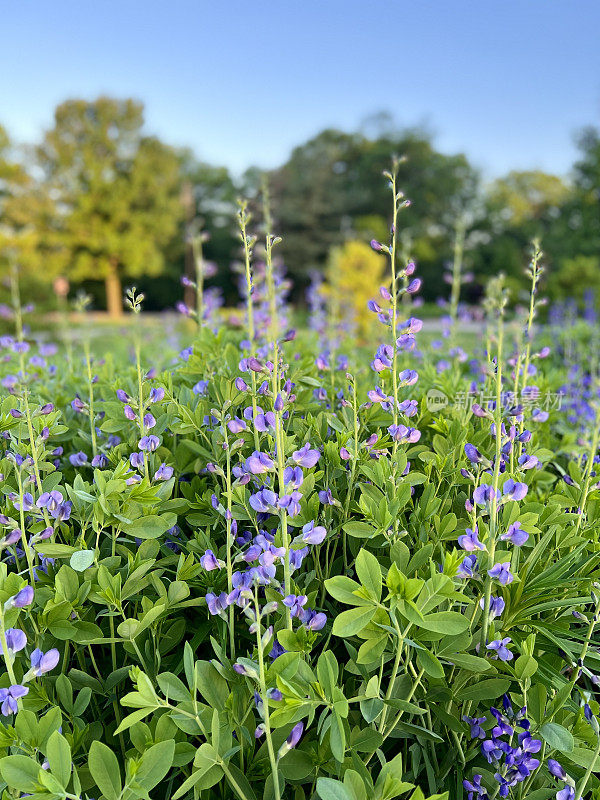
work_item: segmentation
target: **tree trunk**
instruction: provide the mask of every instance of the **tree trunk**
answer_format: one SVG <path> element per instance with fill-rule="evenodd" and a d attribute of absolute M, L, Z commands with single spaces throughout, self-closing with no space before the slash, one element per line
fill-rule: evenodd
<path fill-rule="evenodd" d="M 122 302 L 122 292 L 121 281 L 118 272 L 118 264 L 116 259 L 111 259 L 107 276 L 105 281 L 107 310 L 111 319 L 117 319 L 121 317 L 123 309 Z"/>

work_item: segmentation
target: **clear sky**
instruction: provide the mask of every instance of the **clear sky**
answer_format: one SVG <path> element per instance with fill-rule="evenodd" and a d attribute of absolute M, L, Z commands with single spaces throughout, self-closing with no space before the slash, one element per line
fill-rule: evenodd
<path fill-rule="evenodd" d="M 0 121 L 18 141 L 34 141 L 51 122 L 54 105 L 69 96 L 93 97 L 100 93 L 137 97 L 146 103 L 147 128 L 172 144 L 192 146 L 199 157 L 240 171 L 252 164 L 268 167 L 282 162 L 294 146 L 328 125 L 355 130 L 366 116 L 388 109 L 401 125 L 425 124 L 434 134 L 437 147 L 446 152 L 464 151 L 490 177 L 513 168 L 537 168 L 566 173 L 575 156 L 574 133 L 585 124 L 600 124 L 600 0 L 279 0 L 275 1 L 196 0 L 5 0 L 0 11 Z"/>

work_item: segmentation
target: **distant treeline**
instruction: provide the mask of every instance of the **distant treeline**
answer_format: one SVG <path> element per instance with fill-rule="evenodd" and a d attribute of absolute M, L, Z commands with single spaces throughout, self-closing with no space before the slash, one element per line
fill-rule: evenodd
<path fill-rule="evenodd" d="M 600 285 L 600 132 L 591 128 L 579 133 L 580 154 L 568 180 L 538 171 L 514 171 L 486 186 L 466 156 L 438 153 L 426 131 L 394 128 L 386 115 L 363 131 L 350 132 L 328 129 L 294 149 L 286 163 L 266 174 L 253 167 L 237 179 L 226 168 L 201 162 L 191 151 L 174 148 L 144 131 L 143 105 L 135 100 L 101 97 L 93 101 L 70 99 L 56 108 L 54 122 L 38 144 L 17 147 L 0 125 L 0 271 L 6 275 L 11 260 L 19 263 L 30 297 L 49 298 L 48 283 L 53 283 L 59 295 L 68 286 L 71 297 L 81 285 L 95 297 L 95 306 L 119 313 L 124 282 L 134 282 L 146 293 L 146 309 L 172 308 L 182 296 L 181 277 L 190 267 L 190 237 L 204 231 L 203 256 L 219 268 L 211 283 L 224 289 L 226 302 L 236 302 L 235 263 L 241 255 L 236 220 L 237 198 L 248 197 L 253 215 L 253 233 L 264 235 L 263 194 L 267 186 L 273 231 L 284 238 L 279 251 L 294 286 L 292 297 L 301 300 L 310 272 L 324 269 L 333 248 L 350 239 L 388 239 L 390 197 L 381 177 L 394 153 L 405 157 L 399 171 L 399 184 L 412 203 L 400 215 L 402 258 L 417 260 L 426 300 L 447 294 L 441 277 L 445 267 L 452 258 L 457 228 L 465 231 L 465 267 L 476 275 L 466 290 L 466 299 L 477 299 L 487 276 L 505 271 L 518 294 L 532 239 L 540 238 L 548 267 L 545 291 L 554 297 L 577 295 Z"/>

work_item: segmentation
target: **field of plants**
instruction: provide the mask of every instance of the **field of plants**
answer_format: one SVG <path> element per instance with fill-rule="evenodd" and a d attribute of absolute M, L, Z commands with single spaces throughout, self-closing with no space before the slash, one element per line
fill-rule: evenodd
<path fill-rule="evenodd" d="M 15 270 L 0 339 L 0 526 L 0 648 L 4 667 L 0 682 L 0 768 L 2 800 L 28 796 L 37 800 L 393 800 L 600 798 L 599 654 L 600 564 L 598 328 L 593 305 L 544 308 L 544 256 L 535 244 L 527 270 L 531 297 L 520 307 L 498 276 L 491 281 L 479 313 L 479 333 L 466 333 L 460 258 L 449 275 L 450 297 L 440 336 L 420 330 L 418 265 L 401 258 L 398 230 L 405 201 L 393 170 L 383 178 L 390 184 L 390 241 L 370 243 L 387 272 L 369 303 L 374 341 L 354 335 L 326 282 L 311 287 L 309 324 L 294 332 L 271 222 L 250 217 L 242 203 L 238 217 L 243 270 L 239 326 L 221 323 L 204 288 L 203 261 L 196 259 L 195 307 L 181 306 L 188 326 L 144 325 L 143 298 L 132 288 L 126 294 L 132 318 L 116 347 L 102 347 L 91 326 L 42 332 Z"/>

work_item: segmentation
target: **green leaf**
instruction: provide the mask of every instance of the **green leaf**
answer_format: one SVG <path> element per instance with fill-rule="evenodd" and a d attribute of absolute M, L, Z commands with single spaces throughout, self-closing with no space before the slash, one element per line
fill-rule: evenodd
<path fill-rule="evenodd" d="M 347 610 L 338 615 L 334 621 L 333 628 L 333 634 L 340 637 L 346 637 L 354 635 L 367 626 L 375 613 L 376 609 L 373 605 L 369 607 L 360 607 Z"/>
<path fill-rule="evenodd" d="M 158 785 L 167 774 L 171 768 L 175 752 L 175 740 L 165 740 L 154 745 L 144 752 L 135 776 L 136 781 L 148 792 Z"/>
<path fill-rule="evenodd" d="M 451 611 L 444 611 L 424 615 L 418 624 L 420 627 L 433 632 L 449 635 L 457 635 L 466 631 L 469 627 L 469 620 L 467 616 Z"/>
<path fill-rule="evenodd" d="M 343 529 L 349 535 L 356 538 L 366 539 L 375 536 L 377 532 L 375 528 L 366 522 L 356 521 L 352 521 L 344 524 Z"/>
<path fill-rule="evenodd" d="M 0 759 L 0 772 L 3 779 L 9 787 L 16 789 L 22 792 L 31 793 L 35 792 L 38 786 L 38 775 L 41 769 L 40 765 L 31 758 L 21 755 L 10 755 Z"/>
<path fill-rule="evenodd" d="M 70 780 L 72 765 L 71 750 L 66 738 L 56 731 L 49 737 L 46 752 L 51 772 L 61 784 L 63 788 L 66 788 Z"/>
<path fill-rule="evenodd" d="M 132 537 L 143 539 L 153 539 L 159 537 L 172 527 L 176 523 L 177 519 L 176 515 L 170 513 L 162 515 L 150 515 L 139 519 L 124 527 L 125 533 Z"/>
<path fill-rule="evenodd" d="M 114 753 L 103 743 L 95 739 L 91 745 L 88 760 L 88 767 L 93 778 L 96 784 L 106 799 L 107 800 L 119 800 L 122 789 L 120 770 L 118 760 Z"/>
<path fill-rule="evenodd" d="M 83 572 L 91 566 L 94 562 L 95 554 L 95 550 L 83 550 L 73 553 L 69 561 L 71 568 L 78 572 Z"/>
<path fill-rule="evenodd" d="M 509 679 L 497 678 L 491 678 L 472 684 L 470 684 L 463 688 L 457 693 L 457 697 L 464 702 L 494 699 L 499 698 L 508 691 L 511 682 Z"/>
<path fill-rule="evenodd" d="M 325 581 L 325 586 L 328 593 L 335 599 L 347 605 L 360 606 L 364 606 L 371 605 L 370 601 L 353 593 L 360 591 L 361 587 L 359 583 L 348 577 L 343 575 L 337 575 Z"/>
<path fill-rule="evenodd" d="M 442 665 L 435 655 L 424 649 L 417 651 L 417 660 L 421 668 L 431 677 L 440 679 L 444 677 L 444 669 Z"/>
<path fill-rule="evenodd" d="M 382 585 L 382 575 L 379 563 L 376 556 L 363 548 L 356 557 L 355 566 L 357 576 L 362 585 L 377 602 L 381 601 Z"/>
<path fill-rule="evenodd" d="M 540 733 L 548 745 L 553 749 L 566 753 L 570 753 L 574 748 L 574 739 L 571 733 L 561 725 L 552 721 L 541 726 Z"/>
<path fill-rule="evenodd" d="M 341 781 L 324 777 L 320 777 L 317 781 L 317 792 L 321 800 L 353 800 L 353 799 L 348 790 Z"/>

